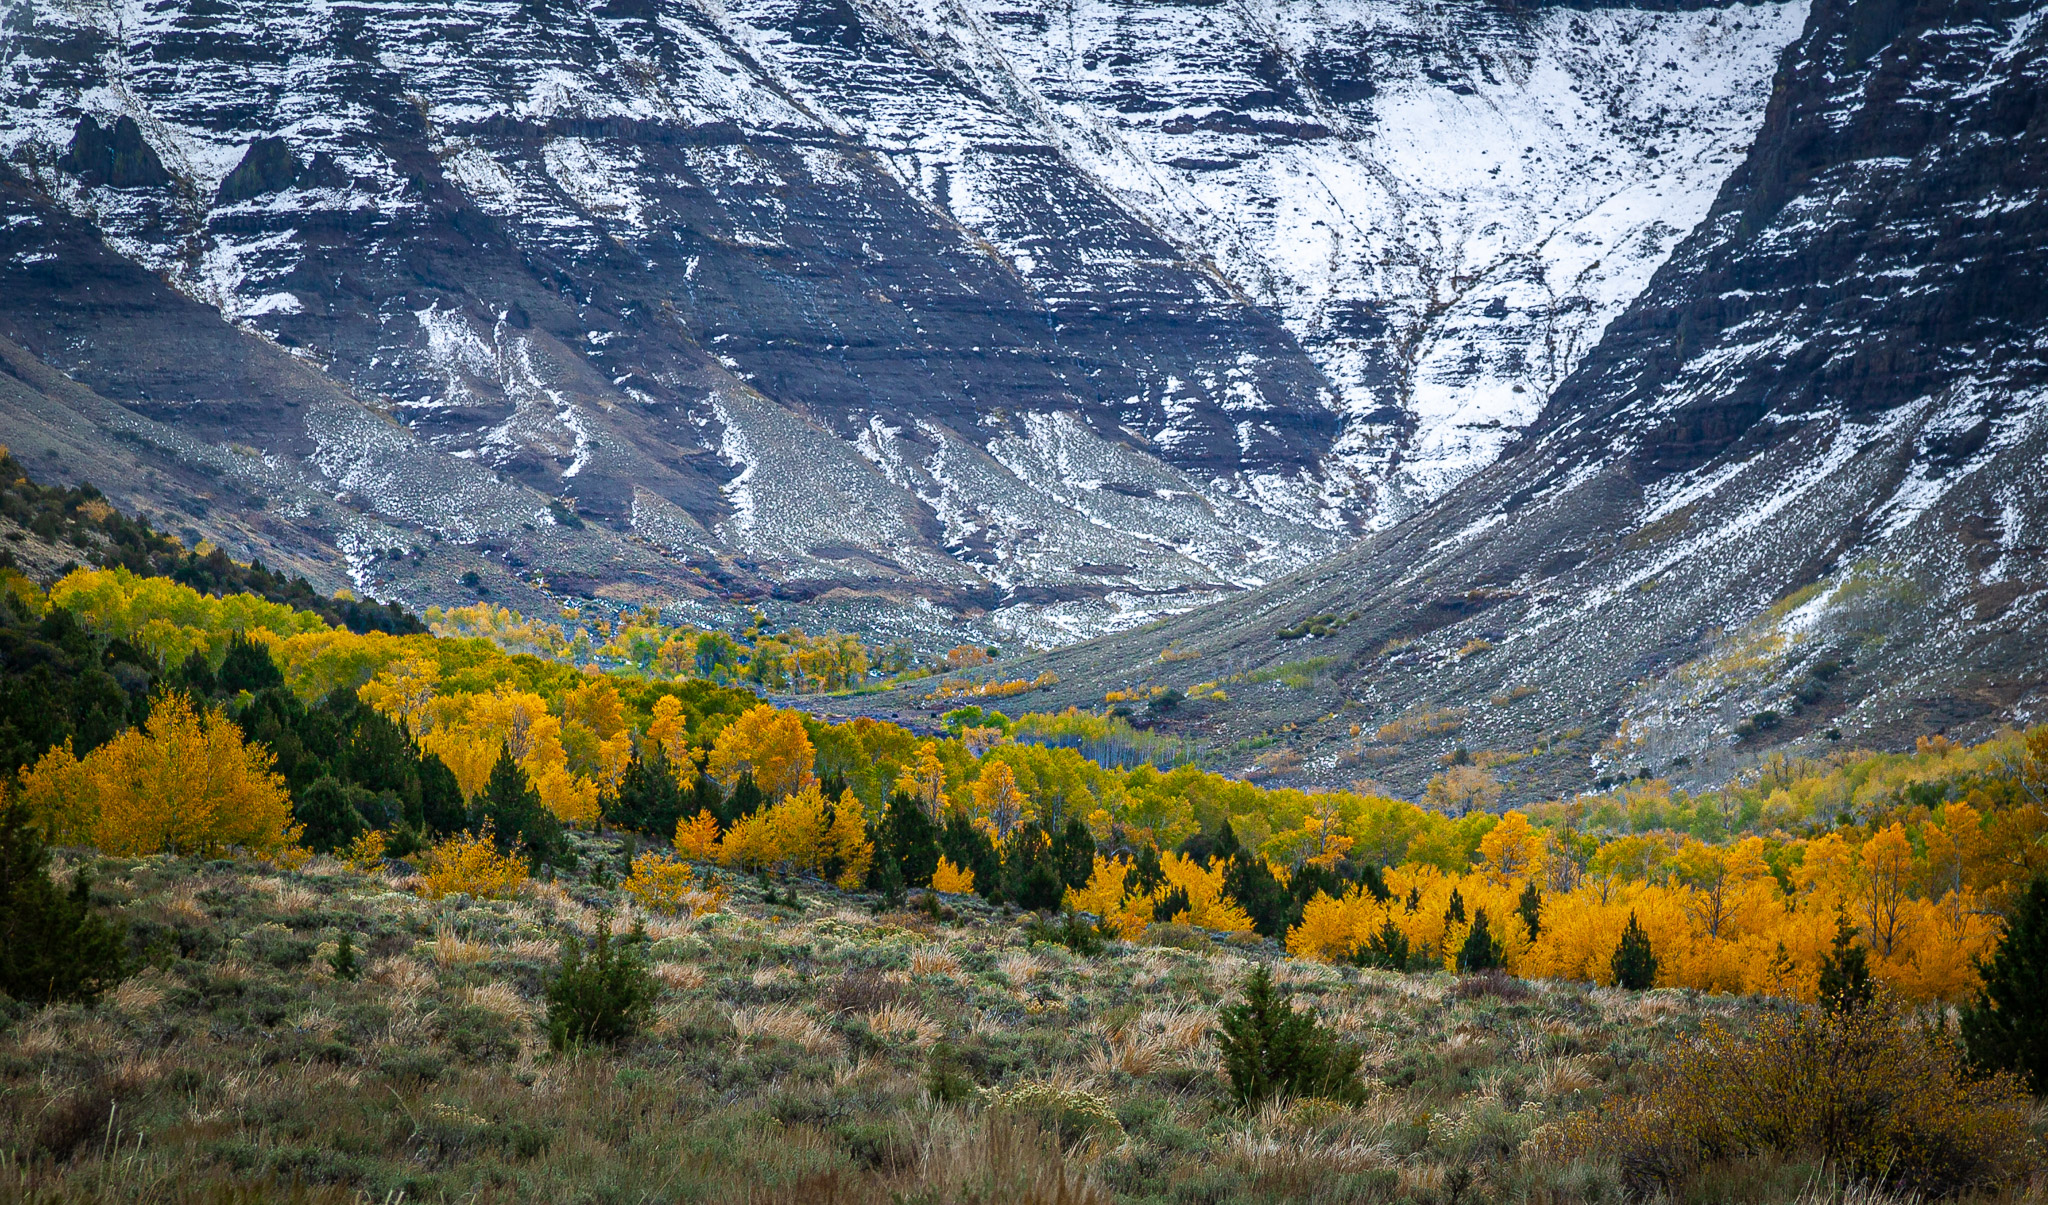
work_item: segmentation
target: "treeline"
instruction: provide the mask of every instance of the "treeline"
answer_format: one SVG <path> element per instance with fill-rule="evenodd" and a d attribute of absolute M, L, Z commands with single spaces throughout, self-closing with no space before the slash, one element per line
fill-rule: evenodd
<path fill-rule="evenodd" d="M 1036 908 L 1067 905 L 1124 934 L 1161 922 L 1268 934 L 1307 956 L 1453 965 L 1470 945 L 1518 972 L 1603 980 L 1632 922 L 1657 950 L 1659 981 L 1721 990 L 1807 993 L 1832 937 L 1846 922 L 1883 980 L 1922 999 L 1967 992 L 2015 894 L 2048 860 L 2048 734 L 2009 733 L 1969 750 L 1931 739 L 1916 754 L 1842 756 L 1683 802 L 1689 817 L 1718 811 L 1731 837 L 1708 840 L 1675 826 L 1633 831 L 1651 815 L 1639 799 L 1679 800 L 1658 784 L 1511 813 L 1456 815 L 1361 792 L 1269 789 L 1189 767 L 1111 766 L 1039 741 L 1070 731 L 1084 742 L 1115 730 L 1098 716 L 1008 718 L 985 709 L 957 712 L 952 735 L 932 740 L 869 718 L 829 725 L 711 682 L 611 674 L 505 649 L 493 639 L 351 631 L 248 595 L 216 597 L 120 569 L 76 571 L 44 593 L 8 577 L 9 636 L 44 651 L 7 662 L 13 764 L 51 784 L 75 773 L 114 784 L 113 760 L 87 773 L 96 743 L 151 716 L 153 698 L 190 696 L 271 757 L 299 842 L 330 849 L 375 829 L 395 852 L 488 823 L 499 842 L 539 864 L 566 856 L 560 826 L 617 825 L 726 865 L 847 876 L 883 892 L 925 884 Z M 50 667 L 31 689 L 13 676 L 40 656 Z M 44 767 L 38 756 L 67 737 L 70 750 Z"/>
<path fill-rule="evenodd" d="M 75 548 L 82 563 L 107 568 L 120 567 L 138 575 L 164 577 L 205 594 L 246 594 L 303 610 L 353 632 L 418 633 L 428 631 L 423 621 L 396 603 L 381 604 L 345 596 L 324 596 L 302 577 L 290 577 L 267 570 L 258 560 L 243 565 L 203 540 L 193 550 L 141 520 L 118 511 L 90 482 L 67 488 L 34 483 L 6 449 L 0 446 L 0 514 L 49 544 Z M 0 545 L 0 569 L 16 567 L 14 550 Z"/>

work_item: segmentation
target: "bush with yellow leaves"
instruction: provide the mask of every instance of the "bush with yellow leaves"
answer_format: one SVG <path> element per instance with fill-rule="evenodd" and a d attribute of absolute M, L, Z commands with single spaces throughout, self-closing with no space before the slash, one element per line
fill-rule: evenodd
<path fill-rule="evenodd" d="M 972 871 L 955 866 L 948 858 L 941 856 L 931 880 L 931 888 L 939 893 L 956 894 L 972 893 L 975 889 L 975 880 Z"/>
<path fill-rule="evenodd" d="M 1710 1163 L 1769 1154 L 1826 1159 L 1854 1176 L 1934 1196 L 1989 1189 L 2023 1174 L 2040 1159 L 2026 1122 L 2029 1100 L 2017 1081 L 2005 1073 L 1982 1079 L 1971 1074 L 1959 1045 L 1947 1033 L 1931 1032 L 1905 1016 L 1892 1000 L 1882 999 L 1867 1006 L 1833 1012 L 1811 1008 L 1764 1017 L 1743 1034 L 1710 1023 L 1699 1038 L 1675 1051 L 1651 1082 L 1655 1087 L 1616 1114 L 1603 1110 L 1574 1117 L 1563 1135 L 1567 1154 L 1605 1156 L 1618 1162 L 1629 1187 L 1646 1195 L 1673 1190 Z"/>
<path fill-rule="evenodd" d="M 386 836 L 382 831 L 373 829 L 358 835 L 341 853 L 342 859 L 351 869 L 364 874 L 374 873 L 382 868 L 388 846 Z"/>
<path fill-rule="evenodd" d="M 501 854 L 496 847 L 492 825 L 487 821 L 480 833 L 462 832 L 433 845 L 419 893 L 432 900 L 460 893 L 479 898 L 506 898 L 517 892 L 530 875 L 526 863 L 517 857 Z"/>
<path fill-rule="evenodd" d="M 728 893 L 721 883 L 700 884 L 691 865 L 670 855 L 650 851 L 638 855 L 633 859 L 629 876 L 623 884 L 623 889 L 649 911 L 669 915 L 687 911 L 695 917 L 720 911 Z"/>

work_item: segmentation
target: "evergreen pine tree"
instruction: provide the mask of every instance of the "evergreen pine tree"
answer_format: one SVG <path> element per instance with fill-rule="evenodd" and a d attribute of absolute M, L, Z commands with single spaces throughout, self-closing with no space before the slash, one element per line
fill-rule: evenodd
<path fill-rule="evenodd" d="M 1220 1010 L 1215 1035 L 1238 1104 L 1251 1109 L 1276 1096 L 1308 1096 L 1355 1103 L 1364 1097 L 1357 1075 L 1362 1054 L 1319 1024 L 1313 1013 L 1297 1011 L 1274 990 L 1269 970 L 1263 964 L 1254 968 L 1243 984 L 1243 1002 Z"/>
<path fill-rule="evenodd" d="M 1283 939 L 1287 930 L 1299 920 L 1299 906 L 1287 886 L 1280 883 L 1263 856 L 1239 849 L 1230 857 L 1225 869 L 1224 888 L 1252 919 L 1254 930 L 1266 938 Z"/>
<path fill-rule="evenodd" d="M 1839 913 L 1831 951 L 1823 959 L 1819 975 L 1818 994 L 1823 1009 L 1832 1013 L 1857 1012 L 1870 1006 L 1875 998 L 1875 987 L 1867 965 L 1867 949 L 1854 943 L 1855 928 Z"/>
<path fill-rule="evenodd" d="M 2035 877 L 2013 911 L 2004 934 L 1989 960 L 1978 966 L 1984 982 L 1974 1003 L 1963 1011 L 1961 1018 L 1962 1036 L 1973 1062 L 1988 1070 L 2010 1070 L 2022 1077 L 2036 1096 L 2048 1096 L 2048 875 Z"/>
<path fill-rule="evenodd" d="M 303 841 L 313 850 L 325 853 L 346 846 L 372 827 L 363 814 L 361 805 L 368 804 L 375 810 L 374 797 L 361 788 L 346 784 L 331 774 L 317 779 L 294 799 L 293 816 L 303 827 Z"/>
<path fill-rule="evenodd" d="M 736 781 L 730 794 L 723 802 L 723 809 L 717 813 L 722 828 L 728 828 L 737 821 L 753 814 L 766 804 L 766 797 L 755 782 L 749 769 L 742 772 Z"/>
<path fill-rule="evenodd" d="M 565 943 L 558 973 L 546 986 L 547 1020 L 551 1046 L 558 1051 L 588 1043 L 611 1043 L 632 1035 L 651 1010 L 660 989 L 646 965 L 647 934 L 639 922 L 623 941 L 612 938 L 610 915 L 602 916 L 587 951 L 573 941 Z"/>
<path fill-rule="evenodd" d="M 1635 913 L 1631 912 L 1627 926 L 1617 949 L 1609 964 L 1615 985 L 1628 990 L 1644 990 L 1653 986 L 1659 964 L 1646 933 L 1641 926 Z"/>
<path fill-rule="evenodd" d="M 1003 849 L 1003 896 L 1025 910 L 1042 911 L 1058 909 L 1065 890 L 1051 841 L 1042 827 L 1034 823 L 1021 826 L 1013 833 Z"/>
<path fill-rule="evenodd" d="M 508 748 L 501 746 L 501 754 L 473 805 L 474 823 L 479 827 L 487 820 L 493 825 L 499 845 L 507 851 L 520 850 L 535 864 L 573 865 L 573 854 L 557 818 L 545 807 L 524 770 L 513 761 Z"/>
<path fill-rule="evenodd" d="M 1445 915 L 1446 924 L 1463 923 L 1468 919 L 1461 892 L 1454 888 L 1449 899 Z"/>
<path fill-rule="evenodd" d="M 1541 925 L 1542 893 L 1534 881 L 1530 880 L 1525 886 L 1519 898 L 1517 911 L 1524 921 L 1529 938 L 1533 941 L 1539 936 Z"/>
<path fill-rule="evenodd" d="M 1053 859 L 1062 888 L 1080 888 L 1085 886 L 1092 876 L 1096 845 L 1093 835 L 1080 817 L 1069 815 L 1053 841 Z"/>
<path fill-rule="evenodd" d="M 430 834 L 448 834 L 461 829 L 466 822 L 466 809 L 459 782 L 452 771 L 438 755 L 431 752 L 418 751 L 420 793 L 418 823 Z"/>
<path fill-rule="evenodd" d="M 892 855 L 905 884 L 916 887 L 928 887 L 940 857 L 939 831 L 914 797 L 901 792 L 892 793 L 886 807 L 881 839 L 876 842 L 878 850 L 886 848 Z"/>
<path fill-rule="evenodd" d="M 940 852 L 955 865 L 972 872 L 977 893 L 991 902 L 1000 902 L 1002 891 L 1002 864 L 992 840 L 962 812 L 956 809 L 950 813 L 939 838 Z"/>
<path fill-rule="evenodd" d="M 1354 951 L 1354 959 L 1359 965 L 1397 971 L 1407 971 L 1410 963 L 1410 945 L 1407 934 L 1389 919 Z"/>
<path fill-rule="evenodd" d="M 238 634 L 231 638 L 221 666 L 216 676 L 219 691 L 232 697 L 245 690 L 254 695 L 266 689 L 284 687 L 284 678 L 266 646 Z"/>
<path fill-rule="evenodd" d="M 48 875 L 49 849 L 23 806 L 10 806 L 0 813 L 0 994 L 39 1004 L 63 999 L 91 1004 L 126 973 L 123 928 L 97 913 L 90 905 L 90 880 L 82 868 L 74 873 L 69 891 L 60 890 Z"/>
<path fill-rule="evenodd" d="M 1456 960 L 1460 972 L 1475 973 L 1497 969 L 1501 964 L 1503 951 L 1491 935 L 1487 916 L 1483 907 L 1475 911 L 1471 927 Z"/>
<path fill-rule="evenodd" d="M 662 838 L 671 836 L 684 815 L 684 796 L 658 743 L 649 742 L 645 752 L 636 751 L 630 758 L 616 788 L 601 799 L 601 810 L 605 820 L 615 826 Z"/>

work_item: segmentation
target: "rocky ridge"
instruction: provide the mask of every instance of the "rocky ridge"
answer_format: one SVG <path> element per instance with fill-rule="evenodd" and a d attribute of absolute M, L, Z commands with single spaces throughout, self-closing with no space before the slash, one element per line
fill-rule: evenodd
<path fill-rule="evenodd" d="M 39 475 L 94 478 L 122 502 L 319 580 L 420 603 L 468 596 L 457 576 L 479 571 L 497 598 L 541 606 L 554 596 L 934 599 L 1050 644 L 1213 600 L 1300 569 L 1439 496 L 1497 456 L 1699 219 L 1757 131 L 1776 54 L 1805 20 L 1805 5 L 1071 4 L 473 0 L 434 8 L 182 0 L 164 5 L 24 3 L 0 39 L 0 351 L 9 361 L 4 437 Z"/>

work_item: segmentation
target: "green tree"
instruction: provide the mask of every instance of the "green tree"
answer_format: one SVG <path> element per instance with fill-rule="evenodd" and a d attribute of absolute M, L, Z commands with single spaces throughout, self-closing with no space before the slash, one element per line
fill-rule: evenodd
<path fill-rule="evenodd" d="M 1502 965 L 1503 949 L 1492 937 L 1486 912 L 1482 907 L 1475 911 L 1472 925 L 1456 959 L 1460 972 L 1475 973 L 1497 969 Z"/>
<path fill-rule="evenodd" d="M 216 675 L 218 690 L 233 697 L 243 691 L 254 694 L 270 688 L 279 688 L 285 685 L 283 676 L 266 646 L 238 634 L 231 638 L 221 666 Z"/>
<path fill-rule="evenodd" d="M 1250 1108 L 1276 1096 L 1320 1097 L 1356 1104 L 1365 1094 L 1357 1076 L 1362 1054 L 1321 1025 L 1312 1013 L 1298 1011 L 1275 991 L 1268 968 L 1261 963 L 1242 983 L 1243 1002 L 1221 1009 L 1215 1035 L 1237 1104 Z"/>
<path fill-rule="evenodd" d="M 607 792 L 601 800 L 602 817 L 613 825 L 665 839 L 674 833 L 677 824 L 684 816 L 685 798 L 658 742 L 649 741 L 644 752 L 636 751 L 630 759 L 615 790 Z"/>
<path fill-rule="evenodd" d="M 1658 962 L 1646 932 L 1642 928 L 1635 913 L 1631 912 L 1627 926 L 1610 964 L 1615 985 L 1630 990 L 1645 990 L 1653 986 L 1658 968 Z"/>
<path fill-rule="evenodd" d="M 928 887 L 940 857 L 939 831 L 915 798 L 903 792 L 894 792 L 889 798 L 879 836 L 875 842 L 878 851 L 886 849 L 894 860 L 905 884 L 917 887 Z"/>
<path fill-rule="evenodd" d="M 1875 986 L 1868 968 L 1866 948 L 1854 943 L 1855 928 L 1839 913 L 1831 951 L 1823 957 L 1819 975 L 1818 994 L 1822 1008 L 1831 1013 L 1857 1012 L 1868 1008 L 1875 999 Z"/>
<path fill-rule="evenodd" d="M 639 922 L 623 942 L 612 938 L 610 915 L 602 915 L 587 950 L 574 941 L 565 943 L 558 973 L 546 986 L 547 1020 L 551 1047 L 557 1050 L 589 1044 L 612 1043 L 633 1035 L 650 1012 L 659 991 L 646 963 L 647 934 Z"/>
<path fill-rule="evenodd" d="M 1517 903 L 1517 911 L 1524 921 L 1529 938 L 1532 942 L 1540 935 L 1542 902 L 1542 894 L 1533 879 L 1526 883 Z"/>
<path fill-rule="evenodd" d="M 1468 919 L 1461 893 L 1454 887 L 1448 902 L 1445 915 L 1445 923 L 1463 923 Z"/>
<path fill-rule="evenodd" d="M 523 852 L 533 864 L 573 865 L 574 856 L 557 817 L 546 808 L 524 770 L 512 759 L 508 748 L 501 747 L 501 754 L 473 805 L 472 825 L 479 830 L 486 820 L 492 824 L 501 850 Z"/>
<path fill-rule="evenodd" d="M 63 1000 L 91 1003 L 125 975 L 124 928 L 97 913 L 90 904 L 90 879 L 83 869 L 75 870 L 69 890 L 60 890 L 49 876 L 49 851 L 24 807 L 10 806 L 0 813 L 0 926 L 0 991 L 15 999 L 41 1003 Z"/>
<path fill-rule="evenodd" d="M 365 817 L 365 809 L 376 814 L 376 797 L 363 788 L 345 783 L 330 774 L 316 780 L 294 799 L 293 816 L 304 828 L 303 839 L 310 848 L 320 852 L 328 852 L 346 846 L 373 826 Z"/>
<path fill-rule="evenodd" d="M 1391 920 L 1387 920 L 1377 932 L 1369 936 L 1354 952 L 1354 959 L 1359 965 L 1397 971 L 1407 971 L 1410 964 L 1410 942 L 1405 932 Z"/>
<path fill-rule="evenodd" d="M 1987 1070 L 2009 1070 L 2020 1076 L 2037 1096 L 2048 1096 L 2048 876 L 2036 876 L 2020 900 L 1992 957 L 1978 967 L 1985 982 L 1974 1002 L 1961 1015 L 1962 1037 L 1973 1063 Z"/>

